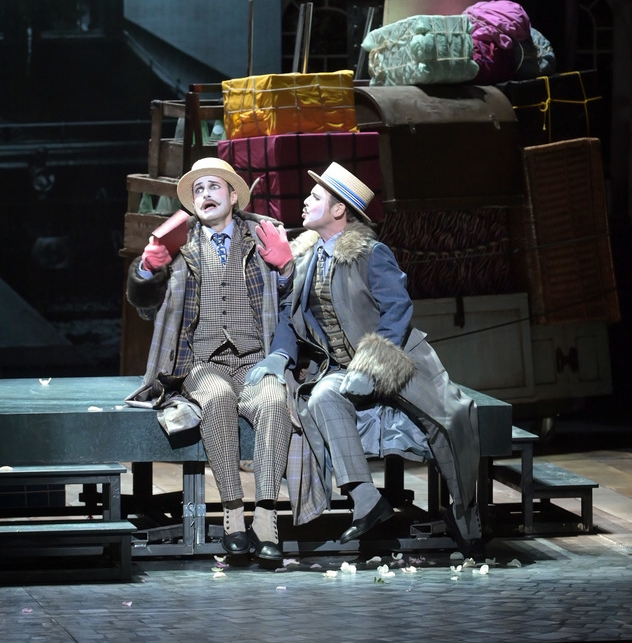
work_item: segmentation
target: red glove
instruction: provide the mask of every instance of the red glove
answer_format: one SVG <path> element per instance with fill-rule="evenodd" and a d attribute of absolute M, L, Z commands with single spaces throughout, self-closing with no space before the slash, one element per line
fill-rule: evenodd
<path fill-rule="evenodd" d="M 142 255 L 142 266 L 146 269 L 155 272 L 161 267 L 169 264 L 172 259 L 170 254 L 165 245 L 157 241 L 152 234 L 149 239 L 149 243 L 145 248 Z"/>
<path fill-rule="evenodd" d="M 293 257 L 285 230 L 282 226 L 276 226 L 272 222 L 263 220 L 256 229 L 256 234 L 263 245 L 258 245 L 259 252 L 264 261 L 275 268 L 280 272 L 291 262 L 293 261 Z"/>

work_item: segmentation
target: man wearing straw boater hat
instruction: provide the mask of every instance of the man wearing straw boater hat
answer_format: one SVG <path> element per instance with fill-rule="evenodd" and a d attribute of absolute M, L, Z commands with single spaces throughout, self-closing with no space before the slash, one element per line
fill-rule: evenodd
<path fill-rule="evenodd" d="M 453 384 L 421 331 L 411 327 L 412 302 L 406 289 L 406 275 L 400 270 L 390 249 L 378 241 L 365 212 L 374 194 L 363 182 L 337 163 L 332 163 L 321 176 L 309 171 L 316 184 L 303 204 L 304 232 L 292 243 L 295 265 L 292 294 L 283 301 L 270 355 L 249 373 L 245 382 L 255 384 L 271 375 L 282 376 L 285 365 L 296 373 L 295 401 L 304 434 L 293 436 L 288 465 L 288 482 L 296 524 L 308 522 L 330 506 L 332 470 L 337 484 L 353 500 L 353 520 L 340 539 L 341 544 L 359 538 L 394 515 L 393 508 L 374 486 L 366 455 L 383 456 L 392 453 L 433 462 L 445 479 L 453 501 L 445 516 L 447 526 L 465 556 L 482 555 L 481 527 L 474 496 L 480 453 L 475 403 Z"/>
<path fill-rule="evenodd" d="M 154 331 L 143 386 L 128 398 L 128 404 L 157 407 L 159 420 L 168 433 L 198 426 L 217 485 L 224 510 L 224 533 L 222 543 L 228 554 L 247 554 L 252 548 L 259 560 L 277 562 L 282 559 L 277 530 L 275 505 L 285 469 L 292 425 L 288 411 L 285 383 L 271 377 L 243 391 L 245 373 L 268 353 L 278 314 L 278 288 L 287 281 L 292 269 L 292 255 L 283 230 L 275 220 L 243 211 L 250 199 L 248 186 L 229 164 L 217 158 L 201 158 L 178 182 L 177 193 L 182 206 L 192 214 L 187 242 L 174 257 L 152 236 L 142 255 L 130 265 L 127 296 L 143 318 L 154 320 Z M 254 453 L 255 509 L 251 527 L 246 531 L 242 488 L 239 471 L 240 453 L 238 414 L 248 419 L 255 431 Z"/>

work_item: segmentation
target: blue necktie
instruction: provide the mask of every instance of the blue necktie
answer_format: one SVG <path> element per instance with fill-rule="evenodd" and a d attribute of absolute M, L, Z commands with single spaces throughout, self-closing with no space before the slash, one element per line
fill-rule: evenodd
<path fill-rule="evenodd" d="M 223 265 L 225 265 L 227 260 L 227 253 L 225 245 L 225 240 L 228 235 L 221 233 L 213 233 L 211 238 L 215 244 L 218 254 Z"/>

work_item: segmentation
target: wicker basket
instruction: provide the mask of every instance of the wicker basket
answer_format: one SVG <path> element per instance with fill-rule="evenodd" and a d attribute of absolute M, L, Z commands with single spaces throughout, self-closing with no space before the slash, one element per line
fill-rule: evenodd
<path fill-rule="evenodd" d="M 620 314 L 610 244 L 600 143 L 597 138 L 581 138 L 524 148 L 527 197 L 527 206 L 514 210 L 511 222 L 514 282 L 529 294 L 532 323 L 543 324 L 585 321 L 619 322 Z"/>

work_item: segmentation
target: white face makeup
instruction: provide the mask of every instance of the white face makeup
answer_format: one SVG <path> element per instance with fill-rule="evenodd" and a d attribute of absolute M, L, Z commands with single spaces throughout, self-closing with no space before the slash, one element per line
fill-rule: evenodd
<path fill-rule="evenodd" d="M 346 224 L 345 207 L 342 203 L 336 202 L 330 207 L 330 195 L 320 184 L 315 185 L 310 194 L 304 201 L 304 206 L 302 215 L 303 219 L 303 224 L 306 229 L 317 231 L 324 240 L 326 240 L 343 229 Z"/>
<path fill-rule="evenodd" d="M 229 187 L 228 183 L 220 177 L 210 175 L 198 178 L 193 185 L 193 197 L 196 214 L 203 225 L 210 227 L 219 232 L 223 230 L 232 219 L 233 207 L 237 201 L 238 197 L 237 193 Z"/>

